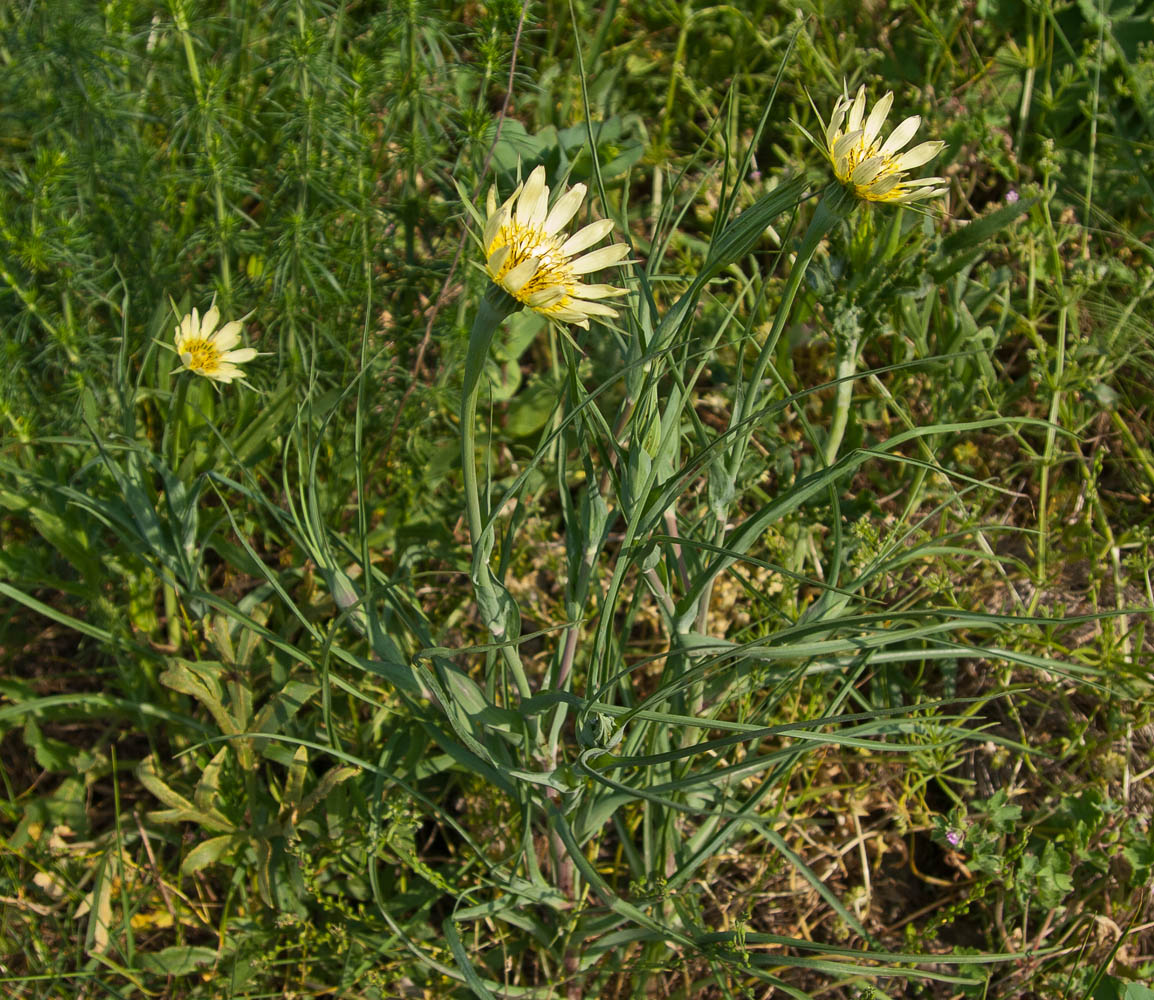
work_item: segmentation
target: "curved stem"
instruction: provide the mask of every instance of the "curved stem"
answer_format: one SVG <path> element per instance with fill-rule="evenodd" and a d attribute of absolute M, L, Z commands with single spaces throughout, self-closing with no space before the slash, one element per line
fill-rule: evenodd
<path fill-rule="evenodd" d="M 513 601 L 493 575 L 488 563 L 493 544 L 493 529 L 488 523 L 488 511 L 483 507 L 476 465 L 476 413 L 485 364 L 493 337 L 503 320 L 517 308 L 517 302 L 494 287 L 482 300 L 470 334 L 466 360 L 460 419 L 462 467 L 468 525 L 473 550 L 471 575 L 482 619 L 494 639 L 501 643 L 501 656 L 512 674 L 519 696 L 524 699 L 531 697 L 532 691 L 515 645 L 517 635 L 508 635 L 508 624 L 515 619 Z"/>
<path fill-rule="evenodd" d="M 837 224 L 847 216 L 856 203 L 848 192 L 839 185 L 831 185 L 822 196 L 798 251 L 779 304 L 770 333 L 763 344 L 741 402 L 736 420 L 730 429 L 746 426 L 754 411 L 765 374 L 791 312 L 794 300 L 816 249 Z M 753 429 L 749 428 L 747 432 L 739 435 L 731 456 L 729 475 L 735 479 Z"/>
<path fill-rule="evenodd" d="M 856 332 L 837 345 L 837 362 L 836 373 L 837 383 L 833 418 L 823 454 L 825 465 L 830 466 L 836 462 L 838 454 L 848 423 L 848 417 L 852 402 L 854 378 L 857 368 L 857 359 L 860 337 Z"/>
<path fill-rule="evenodd" d="M 509 313 L 495 306 L 487 295 L 482 301 L 471 330 L 466 361 L 460 419 L 462 462 L 468 525 L 471 539 L 475 544 L 484 528 L 485 514 L 482 510 L 475 462 L 476 412 L 484 366 L 493 337 L 500 324 Z"/>
<path fill-rule="evenodd" d="M 466 359 L 460 419 L 463 476 L 466 496 L 466 512 L 471 539 L 475 545 L 484 532 L 488 512 L 482 508 L 476 468 L 475 442 L 476 438 L 476 413 L 485 366 L 494 335 L 502 322 L 519 306 L 511 297 L 494 289 L 482 299 L 470 333 Z"/>
<path fill-rule="evenodd" d="M 753 429 L 751 425 L 762 383 L 783 331 L 802 281 L 817 248 L 839 222 L 846 218 L 856 205 L 856 200 L 845 188 L 835 184 L 826 189 L 821 198 L 795 258 L 769 334 L 763 344 L 729 430 L 737 434 L 725 473 L 727 487 L 724 492 L 731 499 L 734 495 L 734 487 Z M 703 634 L 706 629 L 714 578 L 710 575 L 690 612 L 679 624 L 679 628 L 694 627 Z M 714 511 L 717 521 L 714 544 L 723 546 L 729 513 L 729 501 Z"/>
<path fill-rule="evenodd" d="M 187 398 L 192 378 L 199 377 L 186 372 L 178 372 L 174 376 L 176 384 L 170 397 L 169 415 L 165 427 L 165 436 L 162 442 L 162 453 L 170 469 L 178 475 L 188 436 L 186 423 Z M 176 654 L 180 653 L 182 636 L 178 593 L 174 584 L 162 575 L 160 579 L 162 591 L 168 643 Z"/>

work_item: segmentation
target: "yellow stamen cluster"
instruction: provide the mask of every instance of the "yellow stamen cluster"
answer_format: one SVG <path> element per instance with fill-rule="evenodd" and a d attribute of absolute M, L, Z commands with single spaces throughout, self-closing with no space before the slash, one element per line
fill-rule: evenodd
<path fill-rule="evenodd" d="M 196 373 L 210 377 L 214 376 L 220 368 L 222 355 L 209 340 L 203 339 L 188 340 L 182 344 L 181 357 L 182 363 L 185 368 Z"/>

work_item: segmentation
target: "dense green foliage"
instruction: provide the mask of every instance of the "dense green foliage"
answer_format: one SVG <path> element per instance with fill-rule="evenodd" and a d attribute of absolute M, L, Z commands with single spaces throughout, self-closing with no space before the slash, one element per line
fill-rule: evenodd
<path fill-rule="evenodd" d="M 1148 889 L 1154 870 L 1150 610 L 1154 603 L 1154 308 L 1154 22 L 1135 0 L 877 4 L 343 3 L 332 0 L 61 0 L 0 5 L 0 985 L 12 997 L 1022 997 L 1151 1000 L 1154 948 Z M 491 184 L 504 198 L 536 163 L 555 186 L 588 185 L 581 221 L 609 217 L 632 247 L 619 322 L 560 329 L 527 309 L 508 317 L 489 345 L 473 325 L 489 285 L 459 192 L 481 207 Z M 842 200 L 825 156 L 801 133 L 861 83 L 948 145 L 932 164 L 950 193 L 917 209 Z M 189 373 L 171 348 L 179 317 L 213 302 L 261 353 L 230 386 Z"/>

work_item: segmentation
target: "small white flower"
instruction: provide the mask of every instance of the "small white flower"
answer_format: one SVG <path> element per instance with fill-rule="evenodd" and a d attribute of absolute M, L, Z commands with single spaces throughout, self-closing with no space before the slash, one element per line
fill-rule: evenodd
<path fill-rule="evenodd" d="M 241 321 L 228 322 L 217 331 L 220 315 L 214 303 L 201 319 L 196 308 L 182 318 L 175 331 L 175 349 L 180 358 L 182 368 L 218 382 L 229 383 L 235 380 L 244 381 L 244 373 L 238 366 L 255 358 L 258 353 L 254 348 L 233 349 L 240 341 Z"/>

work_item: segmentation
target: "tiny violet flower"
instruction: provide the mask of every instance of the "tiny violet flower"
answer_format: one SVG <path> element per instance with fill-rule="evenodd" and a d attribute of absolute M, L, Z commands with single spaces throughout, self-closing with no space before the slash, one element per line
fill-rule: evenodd
<path fill-rule="evenodd" d="M 883 142 L 880 134 L 893 103 L 893 92 L 887 92 L 866 115 L 866 92 L 864 84 L 853 99 L 846 93 L 836 102 L 828 125 L 822 120 L 821 142 L 809 137 L 828 156 L 838 180 L 860 200 L 877 202 L 906 203 L 934 198 L 946 192 L 948 188 L 943 177 L 907 179 L 906 172 L 929 162 L 946 144 L 937 140 L 923 142 L 904 152 L 900 152 L 913 138 L 921 122 L 920 116 L 906 117 Z"/>
<path fill-rule="evenodd" d="M 470 212 L 482 227 L 481 247 L 486 259 L 486 270 L 493 283 L 520 303 L 551 320 L 571 323 L 588 329 L 590 316 L 617 317 L 617 311 L 600 300 L 627 294 L 628 290 L 605 284 L 584 284 L 580 276 L 622 263 L 630 248 L 623 242 L 583 253 L 613 230 L 612 220 L 595 221 L 572 235 L 562 232 L 580 209 L 587 187 L 579 183 L 555 199 L 550 207 L 550 190 L 545 181 L 545 169 L 539 165 L 502 205 L 497 204 L 495 187 L 488 192 L 485 220 L 469 205 Z"/>
<path fill-rule="evenodd" d="M 220 315 L 214 301 L 202 318 L 195 307 L 182 318 L 175 331 L 175 350 L 181 360 L 181 369 L 227 384 L 235 380 L 244 382 L 244 373 L 239 366 L 255 358 L 259 353 L 253 348 L 232 349 L 240 342 L 241 321 L 232 321 L 216 330 Z"/>
<path fill-rule="evenodd" d="M 962 832 L 954 829 L 946 830 L 945 838 L 952 847 L 957 848 L 963 843 L 965 838 Z"/>
<path fill-rule="evenodd" d="M 1011 189 L 1007 191 L 1005 198 L 1006 203 L 1011 205 L 1016 204 L 1019 200 L 1019 195 L 1016 189 Z"/>

